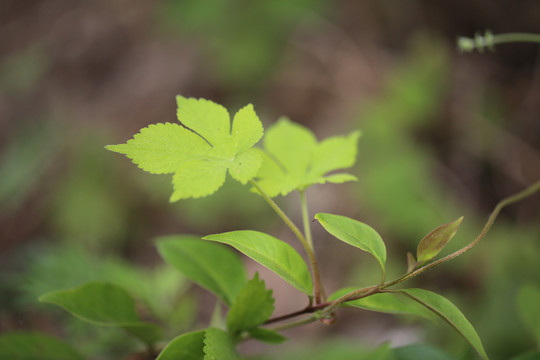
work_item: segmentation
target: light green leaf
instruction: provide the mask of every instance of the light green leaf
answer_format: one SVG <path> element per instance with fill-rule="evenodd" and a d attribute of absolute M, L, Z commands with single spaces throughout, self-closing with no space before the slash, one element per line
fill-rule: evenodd
<path fill-rule="evenodd" d="M 236 161 L 232 163 L 229 167 L 229 172 L 232 177 L 243 184 L 244 184 L 255 176 L 261 164 L 262 160 L 259 152 L 252 148 L 241 153 L 236 157 Z"/>
<path fill-rule="evenodd" d="M 358 181 L 357 177 L 354 176 L 350 174 L 342 173 L 337 173 L 335 174 L 334 174 L 319 178 L 318 183 L 322 184 L 328 182 L 338 184 L 351 181 Z"/>
<path fill-rule="evenodd" d="M 256 273 L 253 279 L 249 281 L 241 291 L 227 314 L 227 329 L 233 334 L 237 334 L 245 330 L 249 330 L 257 327 L 269 319 L 273 312 L 274 308 L 274 300 L 271 289 L 266 291 L 265 282 L 259 279 L 258 273 Z"/>
<path fill-rule="evenodd" d="M 420 303 L 445 321 L 450 325 L 470 343 L 480 356 L 483 359 L 489 359 L 483 347 L 481 340 L 473 327 L 457 307 L 447 299 L 440 295 L 430 291 L 422 289 L 406 289 L 404 290 L 398 290 L 397 293 L 402 294 Z"/>
<path fill-rule="evenodd" d="M 185 98 L 178 95 L 178 119 L 186 127 L 168 123 L 151 125 L 145 128 L 124 144 L 105 146 L 109 150 L 124 154 L 143 170 L 158 174 L 173 173 L 174 190 L 171 198 L 171 202 L 191 197 L 195 198 L 209 195 L 220 189 L 225 179 L 228 168 L 231 176 L 244 184 L 255 176 L 262 163 L 262 159 L 259 151 L 253 151 L 252 146 L 258 142 L 263 134 L 263 128 L 251 104 L 236 112 L 232 126 L 232 134 L 229 114 L 223 106 L 204 99 Z"/>
<path fill-rule="evenodd" d="M 228 139 L 230 136 L 230 117 L 228 111 L 221 105 L 205 99 L 186 98 L 182 96 L 176 96 L 177 106 L 177 118 L 184 126 L 199 135 L 209 143 L 212 147 L 225 156 L 232 156 L 233 152 L 233 142 Z"/>
<path fill-rule="evenodd" d="M 537 343 L 540 345 L 540 289 L 537 285 L 529 284 L 521 287 L 517 295 L 517 301 L 519 313 L 522 320 L 528 327 L 534 336 Z"/>
<path fill-rule="evenodd" d="M 203 350 L 204 346 L 205 330 L 200 331 L 196 331 L 183 334 L 177 337 L 167 344 L 165 348 L 160 353 L 156 360 L 202 360 L 204 356 L 204 352 Z"/>
<path fill-rule="evenodd" d="M 250 148 L 256 144 L 263 135 L 263 128 L 253 108 L 253 105 L 249 104 L 237 112 L 234 118 L 232 132 L 232 136 L 235 146 L 236 152 L 241 152 Z"/>
<path fill-rule="evenodd" d="M 162 258 L 180 271 L 187 277 L 194 282 L 218 296 L 224 303 L 230 306 L 236 298 L 247 281 L 244 266 L 240 259 L 231 251 L 225 247 L 207 242 L 203 241 L 195 236 L 183 235 L 175 235 L 157 238 L 157 244 L 158 250 Z"/>
<path fill-rule="evenodd" d="M 306 264 L 300 255 L 288 244 L 274 237 L 264 233 L 255 231 L 246 230 L 242 231 L 236 231 L 210 235 L 203 238 L 205 240 L 209 240 L 219 242 L 230 245 L 274 272 L 297 289 L 309 295 L 312 295 L 312 284 L 310 274 Z"/>
<path fill-rule="evenodd" d="M 361 135 L 360 131 L 356 131 L 346 136 L 332 136 L 320 142 L 315 150 L 313 165 L 310 170 L 310 175 L 315 176 L 339 169 L 349 168 L 353 166 L 356 160 L 357 146 L 358 139 Z"/>
<path fill-rule="evenodd" d="M 464 217 L 461 217 L 450 223 L 439 226 L 424 237 L 420 242 L 417 249 L 417 254 L 418 264 L 422 264 L 434 258 L 446 245 L 455 235 Z"/>
<path fill-rule="evenodd" d="M 121 328 L 132 334 L 148 344 L 152 344 L 161 339 L 163 335 L 162 329 L 158 326 L 154 324 L 141 321 L 138 316 L 135 309 L 135 300 L 122 287 L 112 284 L 104 282 L 90 282 L 71 289 L 50 292 L 40 297 L 38 301 L 59 305 L 72 314 L 82 320 L 97 325 Z"/>
<path fill-rule="evenodd" d="M 327 231 L 338 239 L 356 247 L 373 255 L 378 262 L 384 275 L 385 271 L 386 253 L 386 247 L 381 237 L 374 229 L 367 225 L 356 220 L 343 216 L 324 213 L 318 213 L 315 217 Z"/>
<path fill-rule="evenodd" d="M 82 356 L 69 345 L 60 340 L 45 334 L 25 332 L 8 332 L 0 335 L 0 359 L 5 360 L 85 360 Z"/>
<path fill-rule="evenodd" d="M 264 342 L 268 343 L 277 344 L 285 342 L 287 338 L 276 331 L 265 328 L 259 328 L 255 328 L 248 331 L 250 337 L 258 340 Z"/>
<path fill-rule="evenodd" d="M 115 152 L 126 155 L 130 159 L 143 170 L 147 171 L 154 174 L 167 174 L 176 172 L 180 165 L 189 160 L 198 154 L 209 156 L 211 152 L 211 147 L 201 137 L 189 130 L 177 124 L 165 123 L 160 123 L 151 125 L 142 129 L 129 140 L 124 144 L 106 146 L 106 149 Z"/>
<path fill-rule="evenodd" d="M 336 136 L 328 138 L 319 143 L 311 131 L 300 125 L 292 122 L 285 118 L 282 118 L 268 130 L 264 140 L 265 155 L 263 155 L 263 162 L 257 175 L 259 186 L 270 196 L 285 195 L 295 190 L 303 190 L 312 185 L 328 182 L 337 183 L 357 180 L 354 176 L 347 174 L 337 174 L 325 176 L 329 172 L 339 169 L 348 168 L 354 165 L 357 150 L 356 145 L 360 132 L 354 132 L 347 136 Z"/>
<path fill-rule="evenodd" d="M 234 342 L 230 335 L 226 332 L 222 330 L 215 328 L 208 328 L 206 332 L 204 340 L 204 360 L 240 360 L 240 357 L 236 351 Z"/>
<path fill-rule="evenodd" d="M 412 315 L 421 317 L 429 320 L 433 320 L 433 314 L 424 307 L 413 300 L 408 298 L 404 298 L 398 294 L 390 293 L 378 293 L 360 299 L 343 302 L 341 306 L 360 308 L 366 310 L 392 314 L 405 315 Z M 337 291 L 328 297 L 328 301 L 333 301 L 356 289 L 354 288 L 345 288 Z"/>
<path fill-rule="evenodd" d="M 170 198 L 171 203 L 182 199 L 192 197 L 194 198 L 203 197 L 211 194 L 218 190 L 223 184 L 225 180 L 227 167 L 223 164 L 219 162 L 214 162 L 206 160 L 192 160 L 182 163 L 173 177 L 173 185 L 174 191 Z"/>

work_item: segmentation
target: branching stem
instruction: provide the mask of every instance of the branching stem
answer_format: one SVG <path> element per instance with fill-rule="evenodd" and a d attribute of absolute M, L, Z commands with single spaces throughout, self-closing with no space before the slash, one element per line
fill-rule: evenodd
<path fill-rule="evenodd" d="M 251 179 L 250 182 L 263 198 L 272 208 L 291 230 L 299 240 L 307 253 L 311 266 L 313 282 L 315 302 L 319 305 L 322 301 L 321 292 L 321 282 L 320 273 L 315 254 L 312 247 L 298 228 L 275 202 L 265 192 L 257 183 L 255 180 Z"/>
<path fill-rule="evenodd" d="M 331 314 L 339 306 L 344 302 L 356 300 L 378 293 L 384 292 L 384 289 L 412 278 L 433 267 L 453 259 L 468 251 L 478 244 L 480 240 L 484 237 L 494 222 L 501 210 L 505 207 L 528 197 L 540 190 L 540 180 L 519 193 L 504 199 L 498 203 L 490 215 L 480 234 L 471 242 L 462 248 L 440 259 L 419 268 L 394 280 L 378 285 L 355 290 L 344 295 L 338 299 L 331 302 L 318 303 L 314 306 L 309 305 L 304 309 L 284 315 L 270 319 L 265 323 L 268 324 L 289 319 L 298 316 L 322 310 L 321 316 L 317 317 L 312 316 L 299 321 L 286 324 L 280 327 L 273 328 L 276 330 L 282 330 L 302 325 L 313 322 L 322 316 Z"/>
<path fill-rule="evenodd" d="M 480 241 L 486 234 L 491 227 L 499 213 L 504 207 L 524 199 L 530 196 L 540 190 L 540 180 L 519 193 L 506 198 L 499 202 L 493 210 L 479 235 L 470 243 L 462 248 L 440 259 L 423 266 L 399 278 L 384 284 L 381 288 L 382 289 L 392 286 L 412 278 L 431 268 L 453 259 L 468 251 L 478 244 Z"/>

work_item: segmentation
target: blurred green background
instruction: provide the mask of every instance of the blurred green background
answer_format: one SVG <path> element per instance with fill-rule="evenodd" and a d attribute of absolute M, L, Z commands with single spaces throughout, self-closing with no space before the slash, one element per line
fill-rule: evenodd
<path fill-rule="evenodd" d="M 495 33 L 514 31 L 540 33 L 540 5 L 535 1 L 378 1 L 284 0 L 262 1 L 232 0 L 73 1 L 69 0 L 28 1 L 2 0 L 0 8 L 0 334 L 15 331 L 42 331 L 66 340 L 91 359 L 122 359 L 138 347 L 117 330 L 91 327 L 50 306 L 37 303 L 37 297 L 47 291 L 71 287 L 90 280 L 107 280 L 123 286 L 139 299 L 152 316 L 167 324 L 170 336 L 208 324 L 216 299 L 191 285 L 159 259 L 152 239 L 161 235 L 181 233 L 206 234 L 237 229 L 263 230 L 290 241 L 291 236 L 262 200 L 233 181 L 209 198 L 169 203 L 170 177 L 145 174 L 124 158 L 106 151 L 104 145 L 124 142 L 148 123 L 175 122 L 175 95 L 208 98 L 234 111 L 251 102 L 267 127 L 283 114 L 313 130 L 320 138 L 361 128 L 358 163 L 352 171 L 360 180 L 356 184 L 316 186 L 307 191 L 311 212 L 335 212 L 367 222 L 381 233 L 389 250 L 390 273 L 397 274 L 406 268 L 406 255 L 432 228 L 465 215 L 464 222 L 448 252 L 473 239 L 497 201 L 540 179 L 540 78 L 539 47 L 532 44 L 499 45 L 494 53 L 458 54 L 455 37 L 489 29 Z M 411 286 L 421 286 L 449 297 L 476 327 L 492 359 L 507 359 L 539 346 L 517 306 L 517 294 L 524 285 L 540 286 L 540 196 L 506 208 L 485 240 L 471 252 L 412 281 Z M 327 358 L 376 357 L 372 352 L 380 345 L 394 347 L 424 342 L 431 348 L 410 346 L 395 357 L 408 360 L 416 350 L 432 359 L 475 358 L 467 344 L 451 328 L 365 312 L 344 310 L 336 326 L 313 325 L 287 332 L 294 341 L 271 347 L 248 343 L 242 346 L 246 354 L 266 353 L 269 358 Z M 366 255 L 349 251 L 314 224 L 313 232 L 327 292 L 343 286 L 364 286 L 376 281 L 377 265 Z M 265 271 L 261 272 L 277 296 L 276 315 L 305 306 L 303 297 Z M 294 194 L 278 201 L 299 221 L 298 198 Z M 251 272 L 262 269 L 246 261 Z"/>

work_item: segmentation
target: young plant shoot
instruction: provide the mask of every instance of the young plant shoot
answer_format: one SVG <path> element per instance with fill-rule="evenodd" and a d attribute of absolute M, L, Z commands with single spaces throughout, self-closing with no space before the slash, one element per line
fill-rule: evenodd
<path fill-rule="evenodd" d="M 424 289 L 403 287 L 403 282 L 435 266 L 452 259 L 471 249 L 482 239 L 503 207 L 526 197 L 539 190 L 540 182 L 498 204 L 479 236 L 464 247 L 442 258 L 436 258 L 457 232 L 463 217 L 438 227 L 420 240 L 416 255 L 409 253 L 405 256 L 408 264 L 406 271 L 396 279 L 386 280 L 387 249 L 385 243 L 376 230 L 360 221 L 336 214 L 318 213 L 313 221 L 308 215 L 306 189 L 315 184 L 333 183 L 337 184 L 356 180 L 355 176 L 343 171 L 354 166 L 360 132 L 334 136 L 318 141 L 310 130 L 285 118 L 281 118 L 265 132 L 252 104 L 247 105 L 236 112 L 232 118 L 226 108 L 209 100 L 177 96 L 178 122 L 149 125 L 123 144 L 106 146 L 108 150 L 122 154 L 143 170 L 155 174 L 172 174 L 171 202 L 208 196 L 218 191 L 228 176 L 246 186 L 246 190 L 259 194 L 284 222 L 301 244 L 309 263 L 286 240 L 255 230 L 236 230 L 203 236 L 176 235 L 157 238 L 157 248 L 162 258 L 193 282 L 214 294 L 228 310 L 225 318 L 208 328 L 182 334 L 172 339 L 164 337 L 165 332 L 157 324 L 138 318 L 133 297 L 117 285 L 100 282 L 88 283 L 72 289 L 51 292 L 42 296 L 40 301 L 58 305 L 84 321 L 98 325 L 121 328 L 141 341 L 151 358 L 162 360 L 203 359 L 241 359 L 236 346 L 249 338 L 269 343 L 279 343 L 287 340 L 280 331 L 318 321 L 328 324 L 334 323 L 334 314 L 341 307 L 350 307 L 379 312 L 410 315 L 431 320 L 438 318 L 449 324 L 469 343 L 481 359 L 488 359 L 480 337 L 462 312 L 443 296 Z M 310 228 L 315 221 L 333 237 L 374 257 L 380 269 L 380 281 L 368 287 L 340 289 L 326 299 Z M 299 296 L 306 296 L 308 306 L 287 314 L 274 314 L 274 295 L 257 273 L 248 281 L 243 263 L 230 246 L 273 272 L 297 290 Z M 302 231 L 272 199 L 298 191 L 303 222 Z"/>

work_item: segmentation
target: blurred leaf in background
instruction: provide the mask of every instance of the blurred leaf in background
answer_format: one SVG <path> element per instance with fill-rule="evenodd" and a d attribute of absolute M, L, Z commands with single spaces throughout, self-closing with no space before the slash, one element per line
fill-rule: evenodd
<path fill-rule="evenodd" d="M 119 246 L 126 237 L 129 230 L 128 214 L 130 210 L 123 201 L 127 194 L 119 186 L 117 179 L 118 171 L 114 168 L 115 162 L 104 152 L 102 146 L 105 137 L 98 131 L 91 129 L 85 132 L 85 136 L 78 135 L 76 141 L 71 140 L 70 151 L 67 157 L 67 173 L 58 180 L 57 187 L 52 197 L 52 205 L 48 216 L 55 234 L 64 241 L 88 249 L 112 249 Z"/>
<path fill-rule="evenodd" d="M 56 126 L 45 122 L 36 122 L 31 126 L 19 128 L 16 134 L 6 143 L 0 156 L 0 199 L 0 214 L 12 214 L 18 211 L 31 196 L 39 195 L 39 188 L 44 185 L 45 177 L 60 149 L 57 141 L 58 137 Z"/>
<path fill-rule="evenodd" d="M 222 80 L 224 84 L 234 87 L 253 87 L 266 77 L 276 66 L 282 54 L 283 46 L 289 39 L 292 29 L 300 24 L 307 26 L 316 24 L 316 13 L 330 10 L 328 0 L 309 0 L 293 1 L 285 0 L 263 1 L 232 0 L 228 1 L 214 0 L 207 1 L 189 0 L 182 1 L 166 0 L 157 10 L 157 23 L 162 25 L 166 31 L 177 30 L 181 36 L 189 37 L 196 42 L 201 42 L 204 46 L 205 59 L 211 59 L 208 66 L 214 76 Z"/>
<path fill-rule="evenodd" d="M 14 96 L 27 93 L 34 89 L 37 83 L 44 75 L 50 66 L 50 62 L 44 50 L 39 45 L 35 44 L 30 46 L 7 57 L 0 60 L 0 92 L 10 96 Z"/>

